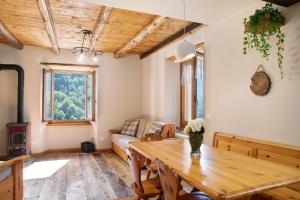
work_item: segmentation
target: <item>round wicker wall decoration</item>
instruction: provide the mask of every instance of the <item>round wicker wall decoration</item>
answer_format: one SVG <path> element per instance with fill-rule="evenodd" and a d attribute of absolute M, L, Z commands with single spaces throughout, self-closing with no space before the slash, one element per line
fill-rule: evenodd
<path fill-rule="evenodd" d="M 270 90 L 271 86 L 271 82 L 270 77 L 269 77 L 264 70 L 262 65 L 259 65 L 259 66 L 254 74 L 251 79 L 251 83 L 250 87 L 251 91 L 256 95 L 261 96 L 267 95 Z"/>

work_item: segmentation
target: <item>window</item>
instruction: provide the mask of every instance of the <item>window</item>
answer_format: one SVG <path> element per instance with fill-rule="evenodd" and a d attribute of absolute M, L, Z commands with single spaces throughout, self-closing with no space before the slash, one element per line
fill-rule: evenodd
<path fill-rule="evenodd" d="M 190 60 L 181 63 L 181 92 L 180 90 L 181 96 L 181 117 L 180 115 L 181 123 L 181 127 L 185 126 L 189 120 L 197 118 L 204 118 L 204 76 L 204 55 L 198 52 L 196 57 Z"/>
<path fill-rule="evenodd" d="M 57 70 L 44 70 L 43 104 L 43 121 L 46 121 L 50 123 L 86 122 L 93 121 L 95 113 L 94 114 L 95 107 L 94 109 L 95 95 L 94 88 L 95 72 L 79 71 Z"/>

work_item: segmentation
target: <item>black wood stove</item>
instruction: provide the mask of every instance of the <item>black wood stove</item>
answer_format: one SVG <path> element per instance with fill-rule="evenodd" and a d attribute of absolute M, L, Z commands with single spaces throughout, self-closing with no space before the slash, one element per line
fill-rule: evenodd
<path fill-rule="evenodd" d="M 9 157 L 13 157 L 27 154 L 31 154 L 30 134 L 29 127 L 29 123 L 23 121 L 23 115 L 24 93 L 24 71 L 22 67 L 18 65 L 4 64 L 0 64 L 0 71 L 3 70 L 13 70 L 17 71 L 18 75 L 18 96 L 17 117 L 17 122 L 7 124 L 7 135 L 8 139 L 7 148 L 7 156 Z"/>
<path fill-rule="evenodd" d="M 31 150 L 30 145 L 30 131 L 28 131 L 28 123 L 8 123 L 7 126 L 8 147 L 7 151 L 8 153 L 8 157 L 13 157 L 28 154 L 30 154 Z"/>

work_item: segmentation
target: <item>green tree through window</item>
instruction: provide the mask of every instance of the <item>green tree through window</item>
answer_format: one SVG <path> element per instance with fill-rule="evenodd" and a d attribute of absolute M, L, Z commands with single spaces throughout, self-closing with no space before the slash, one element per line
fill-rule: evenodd
<path fill-rule="evenodd" d="M 54 77 L 54 120 L 81 120 L 85 119 L 85 76 L 81 74 L 55 74 Z"/>
<path fill-rule="evenodd" d="M 92 118 L 92 109 L 93 81 L 93 73 L 71 73 L 51 72 L 46 71 L 44 75 L 44 117 L 45 121 L 52 120 L 72 120 L 70 121 L 79 120 L 87 120 Z"/>

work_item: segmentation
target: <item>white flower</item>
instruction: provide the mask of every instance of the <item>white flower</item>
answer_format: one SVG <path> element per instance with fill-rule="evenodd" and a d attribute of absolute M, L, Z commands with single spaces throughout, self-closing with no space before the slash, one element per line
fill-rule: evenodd
<path fill-rule="evenodd" d="M 189 127 L 192 132 L 197 132 L 202 130 L 200 129 L 204 126 L 203 125 L 204 122 L 202 118 L 197 118 L 199 119 L 191 120 L 189 121 L 187 127 Z"/>
<path fill-rule="evenodd" d="M 201 118 L 200 118 L 193 120 L 194 122 L 194 126 L 196 130 L 196 131 L 200 131 L 203 125 L 203 119 Z"/>
<path fill-rule="evenodd" d="M 191 128 L 192 132 L 196 132 L 196 129 L 193 127 Z"/>
<path fill-rule="evenodd" d="M 204 124 L 204 120 L 201 118 L 197 118 L 199 119 L 190 120 L 187 125 L 184 129 L 183 131 L 185 134 L 189 134 L 189 132 L 197 132 L 201 131 L 201 127 L 202 128 Z"/>
<path fill-rule="evenodd" d="M 190 130 L 190 128 L 187 124 L 187 127 L 186 125 L 183 131 L 183 133 L 188 134 L 189 134 Z"/>

